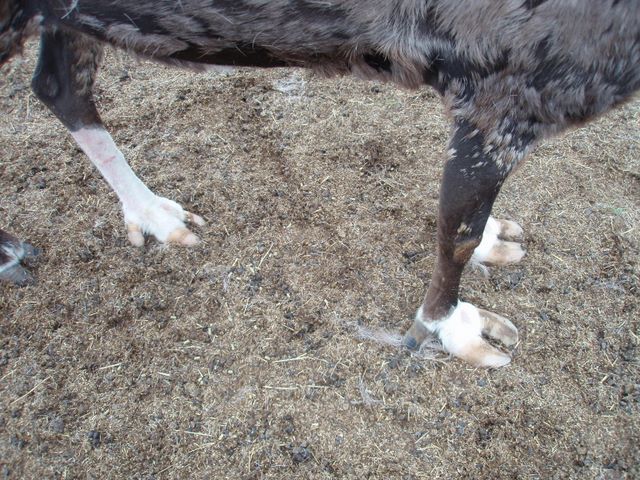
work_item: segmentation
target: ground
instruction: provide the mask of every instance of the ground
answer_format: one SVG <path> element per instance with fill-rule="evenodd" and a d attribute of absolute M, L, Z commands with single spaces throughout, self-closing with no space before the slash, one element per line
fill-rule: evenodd
<path fill-rule="evenodd" d="M 31 268 L 39 282 L 26 288 L 0 284 L 0 471 L 4 478 L 196 479 L 217 478 L 364 478 L 387 479 L 640 478 L 639 264 L 640 244 L 640 102 L 635 101 L 588 126 L 542 145 L 506 184 L 494 210 L 497 216 L 518 221 L 525 229 L 526 259 L 514 267 L 490 269 L 488 278 L 470 267 L 464 274 L 461 298 L 510 318 L 522 334 L 511 366 L 493 371 L 478 369 L 440 353 L 430 360 L 358 337 L 359 327 L 404 332 L 421 301 L 434 264 L 437 191 L 448 132 L 447 118 L 433 90 L 399 91 L 396 87 L 347 79 L 319 79 L 306 72 L 286 70 L 195 74 L 137 61 L 110 51 L 95 90 L 104 121 L 137 173 L 153 190 L 204 216 L 209 224 L 196 230 L 204 242 L 194 248 L 165 247 L 150 239 L 143 249 L 129 246 L 117 199 L 53 115 L 28 90 L 35 63 L 35 44 L 30 44 L 25 55 L 2 69 L 0 80 L 0 225 L 44 250 Z"/>

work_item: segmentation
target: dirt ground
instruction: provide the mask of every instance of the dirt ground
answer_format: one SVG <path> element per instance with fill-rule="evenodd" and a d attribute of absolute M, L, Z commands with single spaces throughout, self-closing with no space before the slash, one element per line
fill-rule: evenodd
<path fill-rule="evenodd" d="M 472 268 L 464 273 L 462 298 L 512 319 L 522 335 L 511 366 L 495 371 L 476 369 L 440 354 L 432 361 L 357 337 L 357 326 L 403 332 L 420 303 L 434 264 L 437 193 L 448 128 L 439 100 L 431 90 L 403 92 L 390 85 L 313 78 L 309 73 L 289 70 L 194 74 L 137 61 L 111 51 L 95 92 L 106 124 L 135 170 L 153 190 L 206 217 L 208 225 L 197 230 L 204 243 L 192 249 L 162 246 L 150 239 L 141 250 L 128 245 L 118 201 L 58 121 L 30 93 L 29 82 L 35 63 L 35 44 L 25 57 L 3 68 L 0 77 L 0 225 L 44 250 L 32 269 L 39 283 L 26 289 L 0 284 L 0 472 L 5 479 L 55 478 L 138 479 L 368 478 L 387 479 L 640 478 L 639 260 L 640 239 L 640 102 L 636 101 L 593 124 L 541 146 L 505 186 L 494 212 L 524 225 L 528 255 L 521 265 L 492 270 L 488 279 Z"/>

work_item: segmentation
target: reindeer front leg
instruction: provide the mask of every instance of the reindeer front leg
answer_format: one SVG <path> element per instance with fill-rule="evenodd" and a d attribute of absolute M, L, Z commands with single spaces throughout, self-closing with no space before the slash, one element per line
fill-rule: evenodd
<path fill-rule="evenodd" d="M 498 367 L 509 364 L 511 356 L 492 346 L 484 339 L 483 335 L 498 340 L 507 346 L 512 346 L 518 341 L 517 330 L 509 321 L 498 315 L 479 309 L 471 304 L 459 300 L 459 287 L 462 270 L 472 257 L 481 262 L 503 264 L 519 261 L 525 253 L 518 243 L 504 241 L 499 237 L 517 237 L 522 231 L 515 223 L 490 219 L 490 212 L 502 184 L 508 175 L 509 167 L 497 159 L 485 142 L 483 135 L 468 122 L 458 122 L 450 143 L 449 156 L 444 169 L 440 195 L 438 227 L 438 254 L 436 267 L 423 303 L 418 311 L 413 325 L 405 335 L 404 344 L 411 349 L 417 349 L 429 332 L 435 333 L 441 340 L 446 351 L 477 366 Z"/>
<path fill-rule="evenodd" d="M 187 212 L 177 203 L 156 195 L 136 176 L 104 127 L 95 106 L 91 89 L 101 53 L 100 45 L 81 34 L 57 30 L 42 33 L 40 57 L 32 83 L 33 91 L 69 129 L 73 137 L 115 192 L 121 202 L 129 240 L 133 245 L 140 246 L 144 244 L 144 234 L 154 235 L 159 241 L 191 245 L 198 243 L 198 237 L 185 227 L 185 221 L 201 225 L 205 222 L 197 215 Z"/>

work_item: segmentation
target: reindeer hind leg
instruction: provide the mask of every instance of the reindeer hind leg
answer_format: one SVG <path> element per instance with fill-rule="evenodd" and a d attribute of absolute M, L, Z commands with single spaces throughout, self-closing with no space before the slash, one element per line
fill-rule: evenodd
<path fill-rule="evenodd" d="M 450 144 L 449 157 L 445 166 L 441 188 L 438 224 L 438 257 L 436 267 L 423 303 L 418 312 L 413 325 L 405 335 L 404 343 L 409 348 L 415 349 L 423 342 L 429 332 L 436 333 L 448 352 L 477 366 L 498 367 L 510 363 L 510 355 L 489 344 L 482 336 L 491 337 L 510 347 L 517 343 L 517 330 L 509 321 L 497 315 L 480 309 L 459 299 L 460 280 L 463 269 L 481 245 L 493 205 L 501 187 L 509 172 L 509 168 L 496 161 L 482 134 L 470 122 L 458 121 Z M 511 224 L 511 233 L 518 233 Z M 500 222 L 492 219 L 495 224 L 500 228 Z M 494 251 L 490 244 L 487 251 Z"/>

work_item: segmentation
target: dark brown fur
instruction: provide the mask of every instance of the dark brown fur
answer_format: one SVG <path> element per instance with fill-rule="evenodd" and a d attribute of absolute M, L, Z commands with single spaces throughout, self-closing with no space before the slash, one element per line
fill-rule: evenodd
<path fill-rule="evenodd" d="M 2 62 L 18 51 L 27 34 L 26 25 L 31 18 L 42 15 L 45 30 L 60 29 L 84 33 L 144 56 L 168 62 L 208 63 L 248 66 L 305 66 L 327 74 L 353 73 L 364 78 L 390 80 L 406 87 L 416 87 L 427 81 L 443 93 L 454 117 L 469 121 L 484 133 L 489 146 L 494 149 L 493 159 L 509 168 L 520 159 L 528 143 L 590 118 L 623 101 L 640 86 L 640 9 L 634 0 L 586 0 L 579 2 L 560 1 L 484 0 L 329 0 L 323 3 L 306 0 L 164 0 L 131 2 L 124 0 L 105 2 L 93 0 L 8 0 L 0 12 L 0 58 Z M 80 63 L 75 74 L 89 76 L 94 67 Z M 68 47 L 83 53 L 86 41 L 74 40 L 80 45 Z"/>

